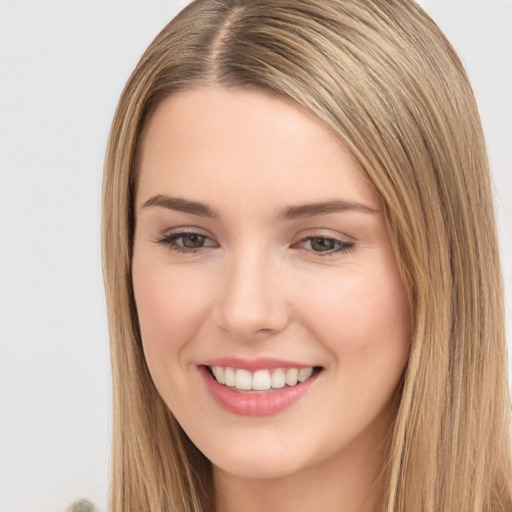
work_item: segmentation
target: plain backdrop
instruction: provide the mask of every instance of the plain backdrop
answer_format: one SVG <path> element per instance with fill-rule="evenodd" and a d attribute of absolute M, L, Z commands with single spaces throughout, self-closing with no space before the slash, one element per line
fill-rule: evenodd
<path fill-rule="evenodd" d="M 164 25 L 188 2 L 174 0 L 0 0 L 0 476 L 0 512 L 53 512 L 62 510 L 71 502 L 84 496 L 103 508 L 106 504 L 111 417 L 108 340 L 100 258 L 100 201 L 103 158 L 111 119 L 122 87 L 146 46 Z M 509 345 L 512 295 L 512 2 L 508 0 L 424 0 L 420 2 L 435 19 L 458 50 L 468 70 L 480 106 L 492 168 L 507 290 Z"/>

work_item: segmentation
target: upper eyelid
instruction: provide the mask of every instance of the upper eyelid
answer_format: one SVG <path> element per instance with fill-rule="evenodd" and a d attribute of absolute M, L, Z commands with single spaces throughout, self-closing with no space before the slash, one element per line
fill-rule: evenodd
<path fill-rule="evenodd" d="M 180 227 L 178 228 L 171 228 L 167 229 L 162 232 L 162 237 L 166 237 L 174 235 L 178 235 L 183 234 L 183 235 L 192 234 L 196 234 L 211 239 L 215 238 L 207 231 L 201 228 L 193 227 Z"/>
<path fill-rule="evenodd" d="M 320 233 L 314 231 L 310 234 L 304 235 L 299 238 L 294 244 L 304 241 L 309 240 L 316 238 L 319 238 L 333 240 L 339 243 L 346 244 L 354 245 L 357 241 L 355 239 L 346 235 L 338 234 L 340 235 L 335 235 Z"/>

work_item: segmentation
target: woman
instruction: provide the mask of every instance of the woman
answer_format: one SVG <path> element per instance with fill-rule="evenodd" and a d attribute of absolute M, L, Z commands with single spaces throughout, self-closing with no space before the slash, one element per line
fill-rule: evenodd
<path fill-rule="evenodd" d="M 112 511 L 249 511 L 269 510 L 504 511 L 512 509 L 508 406 L 502 293 L 487 161 L 476 106 L 464 71 L 450 44 L 417 5 L 410 1 L 202 0 L 191 3 L 158 36 L 145 53 L 125 88 L 114 120 L 107 156 L 104 186 L 104 262 L 111 331 L 115 395 Z"/>

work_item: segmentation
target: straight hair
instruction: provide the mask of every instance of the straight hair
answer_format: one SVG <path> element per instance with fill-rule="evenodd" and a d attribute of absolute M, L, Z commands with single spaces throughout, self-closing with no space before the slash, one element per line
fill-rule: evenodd
<path fill-rule="evenodd" d="M 508 512 L 512 511 L 511 460 L 503 294 L 488 164 L 480 119 L 468 78 L 456 53 L 434 22 L 411 0 L 195 0 L 164 28 L 141 58 L 122 93 L 112 125 L 105 163 L 103 202 L 103 261 L 110 330 L 113 379 L 113 442 L 110 511 L 115 512 L 210 512 L 214 511 L 211 464 L 189 440 L 157 392 L 145 363 L 132 288 L 131 265 L 139 146 L 144 127 L 163 99 L 179 90 L 216 85 L 231 88 L 253 88 L 288 98 L 317 117 L 359 161 L 382 200 L 388 230 L 402 276 L 411 294 L 413 326 L 409 353 L 400 390 L 385 473 L 387 494 L 381 510 L 388 512 Z"/>

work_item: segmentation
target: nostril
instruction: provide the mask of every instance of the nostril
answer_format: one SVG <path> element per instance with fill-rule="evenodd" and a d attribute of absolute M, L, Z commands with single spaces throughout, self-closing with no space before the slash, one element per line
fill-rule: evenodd
<path fill-rule="evenodd" d="M 264 335 L 269 334 L 273 332 L 273 330 L 268 328 L 264 328 L 257 330 L 254 334 L 256 335 L 261 334 L 259 335 Z"/>

